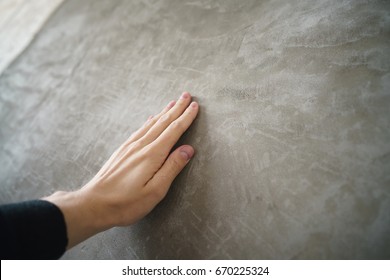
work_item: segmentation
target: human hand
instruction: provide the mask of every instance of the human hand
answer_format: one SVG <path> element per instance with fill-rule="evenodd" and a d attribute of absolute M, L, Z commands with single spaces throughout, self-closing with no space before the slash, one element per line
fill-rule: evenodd
<path fill-rule="evenodd" d="M 79 190 L 74 192 L 58 192 L 44 199 L 56 204 L 64 214 L 67 227 L 69 243 L 68 248 L 99 232 L 115 226 L 125 226 L 136 222 L 150 212 L 165 196 L 172 182 L 189 161 L 194 154 L 194 149 L 188 145 L 183 145 L 171 152 L 172 148 L 191 124 L 197 115 L 200 106 L 195 102 L 191 102 L 191 95 L 185 91 L 178 101 L 173 101 L 157 115 L 149 118 L 141 128 L 131 135 L 129 139 L 119 147 L 92 180 Z"/>

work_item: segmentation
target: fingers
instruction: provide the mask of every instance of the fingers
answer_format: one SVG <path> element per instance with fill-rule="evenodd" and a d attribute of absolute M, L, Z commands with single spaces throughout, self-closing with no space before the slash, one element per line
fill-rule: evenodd
<path fill-rule="evenodd" d="M 173 146 L 189 126 L 191 124 L 197 113 L 197 103 L 193 102 L 191 106 L 187 107 L 191 100 L 191 96 L 188 92 L 184 92 L 178 101 L 171 101 L 160 113 L 155 116 L 150 116 L 143 126 L 129 137 L 129 139 L 119 147 L 97 174 L 98 176 L 102 176 L 107 171 L 108 167 L 113 165 L 116 162 L 120 163 L 124 157 L 128 157 L 129 152 L 133 152 L 138 151 L 147 145 L 154 141 L 153 146 L 157 149 L 155 155 L 160 155 L 161 163 L 159 163 L 159 167 L 163 164 Z M 162 133 L 167 136 L 161 139 L 161 141 L 155 141 Z M 164 141 L 168 137 L 170 141 Z M 169 138 L 167 134 L 171 134 Z M 164 130 L 170 131 L 168 133 Z M 131 144 L 137 144 L 135 146 Z"/>
<path fill-rule="evenodd" d="M 139 139 L 145 135 L 149 130 L 157 121 L 160 117 L 166 113 L 172 108 L 173 108 L 176 103 L 176 101 L 171 101 L 160 113 L 155 116 L 150 116 L 144 124 L 143 126 L 130 136 L 126 143 L 131 143 L 138 140 Z"/>
<path fill-rule="evenodd" d="M 184 92 L 174 106 L 170 110 L 163 114 L 161 116 L 158 120 L 147 132 L 142 138 L 141 141 L 143 141 L 145 145 L 151 143 L 160 136 L 161 133 L 174 121 L 181 116 L 191 102 L 191 96 L 188 92 Z"/>
<path fill-rule="evenodd" d="M 199 106 L 197 102 L 192 102 L 187 108 L 182 115 L 170 124 L 153 143 L 154 148 L 157 150 L 163 151 L 168 154 L 172 148 L 177 142 L 182 135 L 189 127 L 197 116 L 199 110 Z"/>
<path fill-rule="evenodd" d="M 166 161 L 154 176 L 150 180 L 145 187 L 150 188 L 151 193 L 155 195 L 156 203 L 163 199 L 168 191 L 171 184 L 175 178 L 182 170 L 194 155 L 194 150 L 191 146 L 187 145 L 183 145 L 170 154 Z"/>
<path fill-rule="evenodd" d="M 149 116 L 149 117 L 142 127 L 135 132 L 113 153 L 109 159 L 103 166 L 96 175 L 97 176 L 102 176 L 115 161 L 119 161 L 128 150 L 128 146 L 132 143 L 144 136 L 145 134 L 154 124 L 160 117 L 171 109 L 176 103 L 176 101 L 171 101 L 160 113 L 155 116 Z"/>

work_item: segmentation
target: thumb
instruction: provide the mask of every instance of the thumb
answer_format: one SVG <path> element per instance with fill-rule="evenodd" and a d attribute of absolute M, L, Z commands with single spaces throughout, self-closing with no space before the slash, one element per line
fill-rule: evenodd
<path fill-rule="evenodd" d="M 176 177 L 182 170 L 194 155 L 194 150 L 191 146 L 187 145 L 183 145 L 170 154 L 166 161 L 153 177 L 148 183 L 146 187 L 151 188 L 151 191 L 158 195 L 159 200 L 162 200 L 165 196 L 171 184 Z"/>

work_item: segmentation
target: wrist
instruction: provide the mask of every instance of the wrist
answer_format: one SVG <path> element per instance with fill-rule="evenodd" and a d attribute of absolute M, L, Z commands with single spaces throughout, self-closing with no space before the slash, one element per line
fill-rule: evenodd
<path fill-rule="evenodd" d="M 93 196 L 89 195 L 87 190 L 81 189 L 80 190 L 69 192 L 60 191 L 42 199 L 52 203 L 59 207 L 64 216 L 67 230 L 68 244 L 67 249 L 72 247 L 92 236 L 111 227 L 110 222 L 105 218 L 102 202 Z"/>

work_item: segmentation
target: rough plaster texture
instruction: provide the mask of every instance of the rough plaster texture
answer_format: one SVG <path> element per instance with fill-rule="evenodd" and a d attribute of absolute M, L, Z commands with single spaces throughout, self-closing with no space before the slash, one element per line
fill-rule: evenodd
<path fill-rule="evenodd" d="M 0 74 L 29 44 L 42 27 L 45 22 L 52 12 L 56 10 L 63 1 L 64 0 L 1 0 L 0 3 Z"/>
<path fill-rule="evenodd" d="M 40 197 L 58 189 L 72 190 L 87 182 L 119 144 L 148 117 L 185 90 L 192 92 L 202 108 L 195 123 L 181 141 L 196 146 L 197 155 L 176 180 L 165 200 L 144 220 L 130 227 L 113 229 L 95 236 L 65 254 L 63 258 L 100 259 L 214 259 L 218 258 L 311 259 L 343 259 L 390 258 L 390 1 L 333 0 L 269 1 L 159 1 L 67 0 L 52 17 L 31 45 L 0 77 L 0 172 L 1 184 L 0 203 Z"/>

